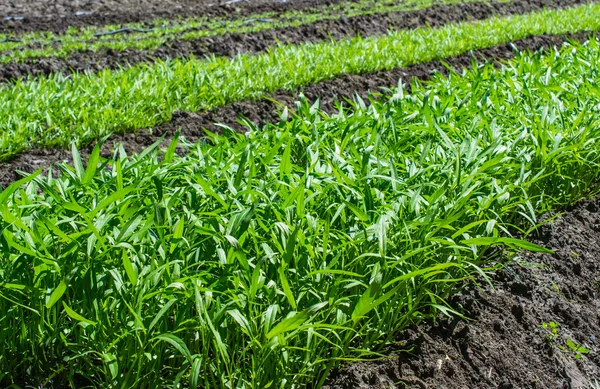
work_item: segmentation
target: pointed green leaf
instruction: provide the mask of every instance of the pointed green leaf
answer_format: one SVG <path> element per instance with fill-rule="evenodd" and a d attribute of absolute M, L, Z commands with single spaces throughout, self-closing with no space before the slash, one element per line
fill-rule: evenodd
<path fill-rule="evenodd" d="M 299 327 L 308 319 L 309 315 L 309 311 L 302 311 L 304 312 L 297 313 L 290 317 L 284 319 L 271 330 L 267 334 L 267 339 L 271 339 L 277 335 L 292 331 Z"/>
<path fill-rule="evenodd" d="M 58 302 L 65 292 L 67 288 L 67 284 L 64 280 L 59 283 L 59 284 L 54 290 L 50 296 L 46 304 L 46 308 L 50 309 L 56 302 Z"/>
<path fill-rule="evenodd" d="M 132 285 L 134 286 L 136 285 L 138 280 L 138 276 L 129 257 L 129 254 L 127 250 L 123 250 L 122 258 L 122 262 L 126 273 Z"/>
<path fill-rule="evenodd" d="M 297 308 L 296 302 L 292 291 L 289 285 L 287 278 L 285 274 L 285 270 L 281 267 L 279 267 L 278 272 L 284 293 L 285 294 L 288 301 L 294 310 L 295 309 Z"/>
<path fill-rule="evenodd" d="M 80 154 L 77 147 L 76 143 L 73 142 L 71 145 L 72 153 L 73 164 L 75 168 L 77 176 L 80 180 L 83 180 L 84 174 L 84 170 Z"/>
<path fill-rule="evenodd" d="M 62 303 L 67 315 L 73 319 L 93 326 L 97 324 L 97 323 L 84 317 L 73 310 L 63 301 Z"/>
<path fill-rule="evenodd" d="M 179 129 L 178 129 L 175 134 L 170 143 L 164 157 L 163 161 L 164 163 L 168 163 L 172 161 L 177 147 L 180 134 L 181 130 Z"/>
<path fill-rule="evenodd" d="M 505 244 L 509 246 L 533 252 L 539 252 L 553 254 L 554 251 L 530 242 L 524 240 L 512 238 L 502 237 L 482 237 L 480 238 L 474 238 L 461 241 L 461 243 L 467 245 L 486 246 L 500 244 Z"/>
<path fill-rule="evenodd" d="M 178 337 L 172 334 L 167 333 L 165 334 L 161 334 L 155 337 L 153 340 L 163 341 L 169 343 L 187 359 L 192 364 L 192 356 L 186 344 Z"/>
<path fill-rule="evenodd" d="M 169 300 L 161 309 L 157 315 L 155 316 L 150 325 L 148 328 L 149 332 L 160 320 L 171 307 L 173 304 L 177 302 L 177 298 L 172 298 L 174 299 Z"/>

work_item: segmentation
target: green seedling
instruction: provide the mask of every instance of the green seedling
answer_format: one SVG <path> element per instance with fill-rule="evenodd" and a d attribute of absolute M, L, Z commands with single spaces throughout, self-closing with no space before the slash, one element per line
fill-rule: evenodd
<path fill-rule="evenodd" d="M 558 332 L 559 324 L 557 323 L 552 321 L 545 323 L 547 322 L 542 323 L 542 328 L 543 328 L 548 331 L 548 339 L 552 344 L 559 336 Z"/>
<path fill-rule="evenodd" d="M 572 339 L 568 338 L 565 342 L 574 355 L 575 359 L 579 359 L 584 355 L 589 354 L 590 350 L 574 342 Z"/>
<path fill-rule="evenodd" d="M 557 323 L 552 321 L 547 323 L 546 322 L 542 323 L 542 327 L 548 332 L 548 340 L 550 344 L 560 349 L 563 353 L 572 354 L 575 359 L 581 359 L 582 356 L 589 353 L 590 350 L 576 343 L 570 338 L 566 338 L 564 341 L 565 346 L 561 344 L 559 330 L 560 325 Z"/>

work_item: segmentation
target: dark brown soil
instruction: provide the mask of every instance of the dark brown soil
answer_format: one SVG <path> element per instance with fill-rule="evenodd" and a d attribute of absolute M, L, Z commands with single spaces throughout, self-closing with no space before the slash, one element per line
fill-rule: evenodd
<path fill-rule="evenodd" d="M 424 325 L 404 332 L 401 340 L 409 347 L 414 347 L 412 354 L 400 353 L 394 358 L 371 362 L 349 364 L 331 375 L 324 389 L 457 388 L 592 388 L 591 384 L 600 377 L 600 198 L 584 201 L 568 209 L 564 216 L 541 229 L 533 241 L 555 251 L 554 255 L 539 255 L 525 254 L 523 259 L 512 261 L 492 278 L 495 289 L 470 287 L 453 298 L 452 304 L 466 314 L 473 321 L 443 319 L 434 324 Z M 574 352 L 565 344 L 568 339 L 590 351 L 586 354 Z M 543 328 L 542 323 L 559 323 L 556 335 Z"/>
<path fill-rule="evenodd" d="M 176 130 L 181 128 L 181 135 L 190 141 L 197 141 L 205 135 L 204 128 L 217 133 L 221 129 L 213 123 L 222 123 L 242 132 L 244 127 L 237 122 L 241 115 L 257 125 L 279 120 L 279 112 L 282 104 L 292 108 L 300 93 L 304 94 L 309 101 L 320 99 L 322 108 L 326 111 L 333 112 L 338 102 L 353 98 L 357 94 L 363 98 L 381 95 L 382 88 L 394 87 L 401 77 L 407 85 L 413 77 L 422 80 L 428 79 L 436 72 L 447 74 L 448 70 L 447 65 L 454 69 L 459 70 L 464 67 L 470 67 L 473 56 L 482 62 L 489 61 L 499 62 L 514 56 L 516 50 L 538 50 L 561 45 L 566 40 L 570 39 L 580 41 L 586 40 L 591 33 L 582 33 L 568 36 L 543 36 L 533 37 L 487 49 L 478 50 L 471 53 L 440 61 L 417 65 L 404 69 L 397 69 L 362 75 L 345 75 L 339 78 L 308 86 L 290 93 L 283 91 L 271 94 L 265 98 L 255 101 L 240 102 L 207 112 L 196 113 L 178 112 L 174 113 L 171 121 L 151 130 L 141 130 L 136 133 L 130 133 L 122 135 L 115 134 L 103 145 L 103 155 L 108 155 L 117 143 L 122 142 L 128 152 L 138 152 L 157 141 L 164 133 L 168 142 Z M 46 168 L 56 162 L 70 160 L 70 155 L 67 151 L 51 149 L 28 150 L 11 161 L 0 164 L 0 188 L 5 187 L 22 176 L 17 171 L 32 172 L 40 168 Z M 84 158 L 91 150 L 91 146 L 80 150 Z"/>
<path fill-rule="evenodd" d="M 121 24 L 137 22 L 146 22 L 155 19 L 172 19 L 196 17 L 239 17 L 267 12 L 280 12 L 310 8 L 318 13 L 321 6 L 338 3 L 342 1 L 351 2 L 353 0 L 99 0 L 5 0 L 0 3 L 0 33 L 20 33 L 34 31 L 50 31 L 58 33 L 63 32 L 71 27 L 100 26 L 112 24 Z"/>
<path fill-rule="evenodd" d="M 155 51 L 133 50 L 117 51 L 103 48 L 97 52 L 75 52 L 68 58 L 47 58 L 0 65 L 0 82 L 26 76 L 36 76 L 57 73 L 66 73 L 88 71 L 97 71 L 104 68 L 116 68 L 124 65 L 155 61 L 157 58 L 162 59 L 194 56 L 200 58 L 211 55 L 224 56 L 233 56 L 239 53 L 257 53 L 279 44 L 295 44 L 339 39 L 359 34 L 364 37 L 386 34 L 390 29 L 407 29 L 425 26 L 438 27 L 451 22 L 475 20 L 481 20 L 494 16 L 517 14 L 538 11 L 545 8 L 560 8 L 587 3 L 589 0 L 528 0 L 506 3 L 467 3 L 452 5 L 437 5 L 419 11 L 401 12 L 344 18 L 337 20 L 322 21 L 298 27 L 267 30 L 249 34 L 232 34 L 189 40 L 171 40 Z"/>

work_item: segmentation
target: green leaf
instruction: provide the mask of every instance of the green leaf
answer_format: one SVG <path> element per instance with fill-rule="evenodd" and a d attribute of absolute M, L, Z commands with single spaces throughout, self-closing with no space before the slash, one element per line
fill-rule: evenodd
<path fill-rule="evenodd" d="M 177 223 L 173 234 L 173 240 L 170 246 L 170 247 L 169 253 L 173 253 L 177 246 L 177 242 L 183 237 L 183 233 L 185 224 L 185 220 L 183 216 Z"/>
<path fill-rule="evenodd" d="M 119 369 L 118 364 L 118 362 L 114 354 L 110 353 L 103 353 L 102 355 L 105 363 L 108 367 L 110 373 L 113 380 L 117 378 Z"/>
<path fill-rule="evenodd" d="M 300 225 L 296 225 L 293 232 L 290 235 L 287 240 L 285 254 L 284 252 L 283 259 L 286 266 L 293 265 L 293 261 L 295 248 L 297 243 L 297 236 L 300 230 Z"/>
<path fill-rule="evenodd" d="M 356 323 L 359 319 L 363 317 L 374 308 L 373 303 L 377 297 L 378 289 L 371 284 L 361 296 L 354 309 L 351 316 L 353 321 Z"/>
<path fill-rule="evenodd" d="M 291 175 L 292 170 L 291 155 L 292 144 L 292 139 L 288 139 L 288 143 L 284 146 L 285 148 L 284 152 L 282 156 L 280 167 L 280 180 L 285 182 L 285 179 Z"/>
<path fill-rule="evenodd" d="M 84 174 L 84 170 L 80 154 L 78 150 L 77 145 L 74 141 L 71 145 L 73 164 L 75 168 L 77 176 L 80 180 L 83 180 Z"/>
<path fill-rule="evenodd" d="M 1 287 L 8 289 L 20 290 L 24 290 L 26 287 L 26 286 L 22 284 L 6 283 L 2 283 L 4 284 L 0 284 Z"/>
<path fill-rule="evenodd" d="M 270 331 L 266 335 L 269 340 L 276 336 L 292 331 L 296 329 L 302 325 L 309 317 L 309 311 L 305 311 L 293 314 L 292 316 L 284 319 L 278 324 Z"/>
<path fill-rule="evenodd" d="M 374 206 L 373 198 L 371 192 L 371 188 L 367 180 L 365 179 L 363 194 L 363 200 L 365 212 L 365 213 L 370 221 L 373 216 Z"/>
<path fill-rule="evenodd" d="M 347 202 L 344 202 L 345 205 L 350 208 L 350 209 L 361 221 L 365 222 L 369 222 L 369 220 L 370 220 L 368 215 L 365 211 L 351 203 Z"/>
<path fill-rule="evenodd" d="M 4 206 L 7 202 L 9 197 L 13 195 L 14 192 L 24 184 L 34 180 L 42 171 L 42 169 L 38 169 L 33 173 L 15 182 L 14 182 L 1 192 L 0 193 L 0 206 Z"/>
<path fill-rule="evenodd" d="M 437 272 L 437 271 L 453 267 L 462 267 L 457 263 L 450 262 L 446 263 L 443 263 L 426 268 L 411 272 L 395 278 L 384 285 L 383 288 L 386 288 L 396 283 L 408 280 L 429 273 Z"/>
<path fill-rule="evenodd" d="M 250 150 L 248 147 L 246 147 L 239 162 L 238 168 L 234 179 L 234 187 L 239 190 L 241 182 L 244 176 L 244 172 L 248 169 L 247 162 Z"/>
<path fill-rule="evenodd" d="M 138 275 L 134 268 L 130 258 L 129 259 L 129 254 L 127 250 L 123 250 L 122 257 L 122 263 L 129 280 L 133 286 L 137 285 L 138 279 Z"/>
<path fill-rule="evenodd" d="M 157 315 L 155 316 L 150 325 L 148 328 L 148 331 L 152 330 L 156 324 L 160 321 L 165 314 L 172 306 L 174 304 L 177 302 L 177 298 L 172 298 L 174 299 L 169 300 L 161 309 Z"/>
<path fill-rule="evenodd" d="M 51 221 L 47 219 L 44 215 L 40 214 L 38 218 L 37 222 L 42 224 L 64 242 L 69 243 L 73 240 L 73 239 L 65 234 L 56 224 L 56 222 Z"/>
<path fill-rule="evenodd" d="M 263 323 L 263 329 L 265 336 L 271 329 L 271 327 L 275 321 L 278 312 L 279 306 L 277 305 L 270 305 L 264 313 L 263 316 L 264 316 Z"/>
<path fill-rule="evenodd" d="M 116 203 L 120 202 L 125 196 L 134 191 L 138 189 L 132 186 L 117 191 L 113 193 L 101 200 L 98 204 L 90 213 L 90 217 L 94 217 L 101 211 L 107 208 L 108 206 L 118 204 Z"/>
<path fill-rule="evenodd" d="M 254 300 L 256 296 L 256 294 L 259 288 L 261 272 L 260 271 L 262 262 L 258 262 L 255 266 L 255 267 L 252 273 L 251 284 L 250 283 L 249 296 L 250 300 Z"/>
<path fill-rule="evenodd" d="M 143 161 L 145 157 L 151 153 L 160 146 L 167 134 L 167 132 L 165 132 L 158 140 L 151 145 L 146 148 L 140 153 L 138 155 L 138 159 L 139 161 Z"/>
<path fill-rule="evenodd" d="M 488 223 L 488 220 L 479 220 L 470 223 L 460 229 L 454 233 L 450 238 L 455 239 L 465 233 L 470 231 L 474 228 L 482 224 L 487 223 Z"/>
<path fill-rule="evenodd" d="M 87 167 L 83 176 L 82 183 L 85 184 L 89 184 L 95 176 L 100 156 L 101 143 L 99 141 L 94 147 L 90 156 L 88 160 Z"/>
<path fill-rule="evenodd" d="M 206 194 L 212 197 L 219 202 L 222 207 L 224 208 L 228 208 L 228 204 L 224 201 L 222 197 L 212 189 L 211 184 L 209 183 L 201 177 L 196 175 L 196 179 L 198 183 L 202 188 Z"/>
<path fill-rule="evenodd" d="M 155 341 L 162 341 L 166 342 L 170 344 L 178 351 L 191 363 L 193 363 L 192 356 L 186 344 L 178 337 L 169 333 L 161 334 L 152 339 Z"/>
<path fill-rule="evenodd" d="M 216 344 L 216 348 L 221 355 L 221 358 L 226 361 L 229 361 L 230 358 L 227 352 L 227 347 L 223 341 L 221 336 L 214 326 L 210 317 L 208 313 L 205 309 L 204 311 L 204 316 L 207 324 L 213 335 L 212 340 Z"/>
<path fill-rule="evenodd" d="M 84 317 L 73 310 L 63 301 L 62 303 L 65 310 L 68 316 L 75 320 L 94 326 L 97 324 L 97 323 Z"/>
<path fill-rule="evenodd" d="M 189 383 L 190 383 L 190 388 L 197 388 L 199 385 L 199 378 L 202 371 L 202 358 L 198 357 L 196 357 L 193 362 L 191 368 Z"/>
<path fill-rule="evenodd" d="M 467 245 L 486 246 L 502 244 L 505 244 L 511 247 L 518 248 L 529 251 L 534 252 L 540 252 L 545 253 L 554 254 L 554 251 L 530 242 L 523 240 L 513 238 L 499 237 L 483 237 L 479 238 L 474 238 L 461 241 L 461 243 Z"/>
<path fill-rule="evenodd" d="M 379 293 L 377 289 L 378 287 L 371 284 L 369 287 L 361 297 L 355 308 L 352 313 L 352 319 L 355 323 L 368 314 L 372 310 L 383 303 L 388 300 L 396 294 L 401 286 L 399 285 L 390 290 L 384 294 L 378 297 Z"/>
<path fill-rule="evenodd" d="M 50 309 L 55 303 L 59 301 L 65 292 L 67 288 L 67 284 L 64 280 L 59 283 L 59 284 L 54 290 L 51 294 L 46 304 L 46 308 Z"/>
<path fill-rule="evenodd" d="M 338 269 L 321 269 L 323 270 L 319 270 L 313 271 L 307 274 L 307 276 L 311 276 L 319 274 L 330 274 L 343 275 L 354 278 L 362 278 L 365 276 L 360 274 L 348 271 L 346 271 Z"/>
<path fill-rule="evenodd" d="M 278 272 L 284 293 L 288 301 L 294 310 L 297 308 L 296 302 L 292 291 L 290 287 L 283 267 L 279 267 Z"/>
<path fill-rule="evenodd" d="M 165 154 L 163 161 L 165 163 L 170 163 L 173 159 L 177 147 L 180 134 L 181 130 L 179 129 L 178 129 L 172 139 Z"/>
<path fill-rule="evenodd" d="M 245 334 L 250 335 L 252 332 L 252 330 L 247 319 L 243 316 L 239 310 L 235 309 L 234 310 L 230 310 L 226 312 L 239 324 Z"/>
<path fill-rule="evenodd" d="M 178 222 L 175 229 L 173 236 L 174 239 L 180 239 L 182 238 L 185 224 L 185 219 L 183 216 Z"/>

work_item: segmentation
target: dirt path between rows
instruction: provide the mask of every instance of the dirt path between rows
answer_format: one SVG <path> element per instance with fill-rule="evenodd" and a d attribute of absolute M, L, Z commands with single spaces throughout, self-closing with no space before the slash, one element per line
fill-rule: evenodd
<path fill-rule="evenodd" d="M 452 22 L 481 20 L 496 16 L 502 16 L 535 12 L 544 9 L 556 9 L 589 3 L 589 0 L 529 0 L 506 3 L 464 3 L 452 5 L 437 5 L 418 11 L 388 13 L 323 21 L 297 27 L 265 30 L 260 32 L 247 34 L 229 34 L 190 40 L 171 40 L 155 51 L 135 50 L 126 50 L 122 51 L 103 49 L 96 52 L 75 52 L 68 58 L 44 58 L 0 65 L 0 82 L 26 76 L 40 76 L 55 73 L 69 74 L 73 72 L 96 71 L 107 68 L 115 69 L 121 66 L 153 62 L 157 59 L 177 58 L 193 56 L 200 58 L 212 55 L 231 57 L 240 53 L 259 53 L 279 44 L 298 44 L 308 42 L 318 42 L 341 39 L 359 34 L 364 37 L 385 35 L 389 30 L 408 29 L 425 26 L 439 27 Z"/>
<path fill-rule="evenodd" d="M 316 12 L 323 6 L 345 2 L 353 2 L 353 0 L 99 0 L 38 0 L 32 1 L 8 0 L 0 3 L 0 33 L 19 33 L 37 31 L 49 31 L 61 33 L 72 27 L 99 26 L 143 22 L 159 19 L 176 20 L 180 18 L 203 17 L 219 17 L 230 18 L 270 12 L 281 12 L 311 8 Z"/>
<path fill-rule="evenodd" d="M 450 388 L 454 389 L 489 388 L 507 389 L 542 388 L 552 389 L 579 388 L 591 389 L 593 384 L 600 383 L 600 198 L 587 200 L 569 208 L 564 216 L 542 227 L 533 241 L 555 251 L 554 255 L 524 254 L 522 259 L 510 262 L 506 268 L 492 276 L 493 290 L 489 287 L 481 289 L 471 286 L 454 297 L 451 303 L 473 321 L 445 319 L 405 331 L 400 340 L 408 347 L 414 347 L 412 354 L 402 353 L 393 358 L 372 362 L 350 364 L 331 374 L 324 389 Z M 556 332 L 541 327 L 552 322 L 557 323 Z M 576 347 L 583 347 L 580 352 L 573 351 L 567 344 L 569 338 Z"/>
<path fill-rule="evenodd" d="M 177 112 L 173 114 L 172 120 L 149 131 L 145 130 L 121 135 L 113 134 L 103 146 L 103 156 L 109 156 L 115 144 L 122 143 L 127 152 L 136 153 L 152 144 L 165 134 L 167 143 L 177 129 L 181 129 L 181 135 L 191 142 L 204 138 L 204 128 L 216 133 L 221 130 L 213 123 L 222 123 L 243 132 L 243 128 L 238 122 L 238 118 L 242 116 L 259 125 L 278 121 L 282 104 L 292 108 L 300 93 L 304 94 L 309 101 L 320 99 L 322 108 L 327 112 L 334 113 L 337 102 L 352 98 L 357 94 L 365 99 L 372 95 L 381 95 L 381 88 L 394 87 L 401 77 L 407 85 L 413 77 L 423 80 L 429 79 L 434 72 L 445 74 L 449 72 L 444 63 L 457 70 L 471 66 L 472 55 L 482 62 L 493 61 L 498 62 L 515 56 L 515 50 L 530 50 L 534 51 L 560 45 L 567 40 L 585 41 L 591 33 L 582 33 L 565 36 L 537 36 L 447 59 L 413 66 L 408 68 L 396 69 L 361 75 L 349 75 L 305 87 L 292 92 L 281 91 L 270 94 L 261 100 L 238 102 L 212 111 L 197 113 Z M 0 188 L 3 188 L 21 177 L 18 171 L 30 173 L 40 168 L 47 168 L 53 163 L 70 160 L 70 153 L 64 150 L 54 149 L 33 149 L 25 152 L 11 161 L 0 164 Z M 84 159 L 91 151 L 92 145 L 81 150 Z"/>

